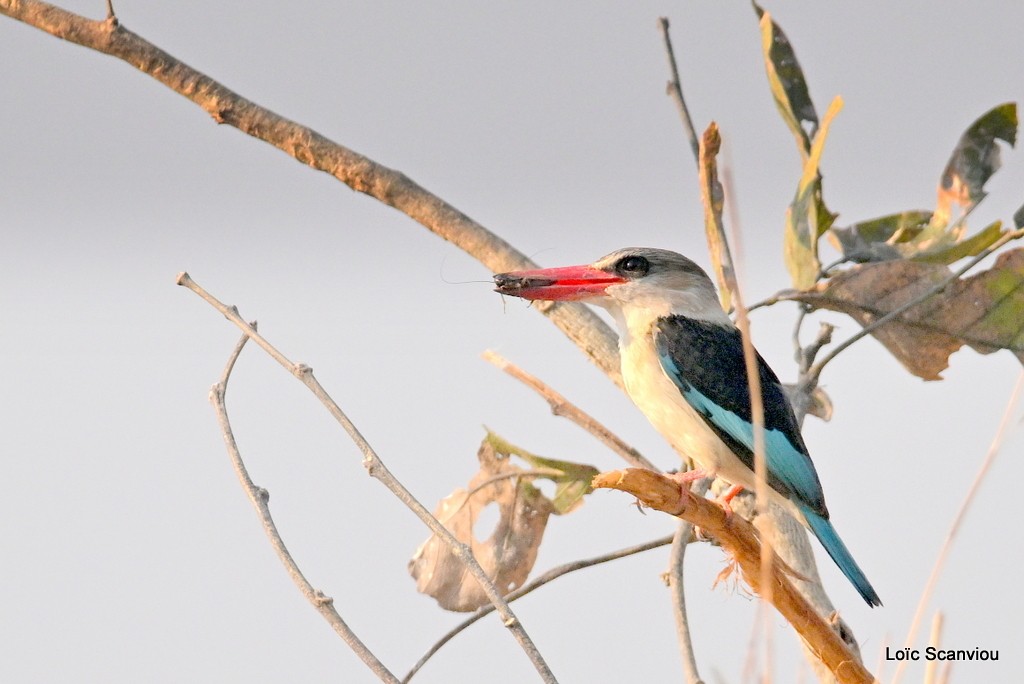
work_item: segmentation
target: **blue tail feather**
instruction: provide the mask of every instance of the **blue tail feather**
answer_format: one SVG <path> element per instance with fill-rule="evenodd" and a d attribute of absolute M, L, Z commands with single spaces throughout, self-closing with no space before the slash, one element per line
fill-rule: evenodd
<path fill-rule="evenodd" d="M 878 595 L 844 544 L 830 521 L 822 517 L 807 507 L 797 503 L 806 520 L 809 527 L 836 564 L 870 606 L 882 606 L 881 600 Z"/>

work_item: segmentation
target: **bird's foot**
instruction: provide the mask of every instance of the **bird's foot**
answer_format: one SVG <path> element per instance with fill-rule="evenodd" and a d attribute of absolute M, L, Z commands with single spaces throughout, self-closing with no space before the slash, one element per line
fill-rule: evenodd
<path fill-rule="evenodd" d="M 682 487 L 689 488 L 689 485 L 696 481 L 704 478 L 708 475 L 706 471 L 701 469 L 688 470 L 690 471 L 670 473 L 665 476 L 676 482 Z"/>
<path fill-rule="evenodd" d="M 744 490 L 744 487 L 740 485 L 732 485 L 725 493 L 721 495 L 715 500 L 724 510 L 727 519 L 734 513 L 731 507 L 731 501 L 740 493 Z"/>

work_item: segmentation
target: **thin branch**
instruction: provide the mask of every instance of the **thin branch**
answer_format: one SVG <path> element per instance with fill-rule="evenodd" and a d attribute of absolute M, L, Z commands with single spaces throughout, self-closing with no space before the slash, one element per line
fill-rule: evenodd
<path fill-rule="evenodd" d="M 184 63 L 123 26 L 105 21 L 93 21 L 39 0 L 0 0 L 0 12 L 62 39 L 119 58 L 200 106 L 217 122 L 233 126 L 245 134 L 273 145 L 303 164 L 331 175 L 357 191 L 368 195 L 406 214 L 435 234 L 459 247 L 495 273 L 536 267 L 535 263 L 500 237 L 402 174 L 331 140 L 317 132 L 262 107 Z M 545 315 L 595 363 L 615 384 L 622 388 L 616 335 L 600 317 L 579 303 L 536 303 L 533 307 Z"/>
<path fill-rule="evenodd" d="M 921 595 L 904 644 L 905 647 L 911 647 L 916 639 L 918 631 L 923 621 L 924 614 L 938 581 L 957 534 L 971 505 L 976 497 L 983 481 L 990 470 L 999 452 L 1010 427 L 1015 407 L 1024 389 L 1024 371 L 1019 376 L 1009 399 L 1005 410 L 987 453 L 959 509 L 954 517 Z M 906 661 L 901 661 L 897 666 L 891 684 L 898 684 L 906 666 Z"/>
<path fill-rule="evenodd" d="M 394 477 L 355 426 L 314 377 L 311 368 L 304 364 L 294 364 L 274 347 L 239 315 L 235 307 L 225 305 L 191 279 L 187 273 L 182 272 L 177 276 L 176 283 L 192 291 L 210 304 L 313 392 L 355 443 L 364 456 L 363 464 L 370 475 L 379 481 L 422 520 L 434 534 L 442 539 L 465 565 L 470 574 L 476 579 L 502 618 L 503 623 L 523 649 L 545 682 L 554 683 L 556 679 L 528 634 L 505 600 L 476 560 L 469 546 L 461 542 L 439 521 Z"/>
<path fill-rule="evenodd" d="M 929 646 L 937 649 L 940 645 L 944 619 L 942 611 L 937 611 L 933 617 L 929 639 Z M 931 659 L 927 659 L 923 680 L 923 684 L 937 684 L 938 678 L 938 666 L 940 661 Z"/>
<path fill-rule="evenodd" d="M 510 593 L 505 597 L 510 603 L 555 580 L 562 576 L 580 570 L 623 558 L 667 545 L 672 542 L 673 537 L 669 535 L 644 543 L 591 558 L 576 561 L 557 566 L 540 575 L 530 582 Z M 494 611 L 494 606 L 484 606 L 450 630 L 437 641 L 430 648 L 417 662 L 402 680 L 403 684 L 407 683 L 425 665 L 428 660 L 457 635 L 482 618 Z"/>
<path fill-rule="evenodd" d="M 764 299 L 754 303 L 747 307 L 748 313 L 763 308 L 775 305 L 780 302 L 789 301 L 798 301 L 797 298 L 801 293 L 800 291 L 790 288 L 779 290 L 779 291 L 772 295 Z"/>
<path fill-rule="evenodd" d="M 484 359 L 537 392 L 550 405 L 553 415 L 566 418 L 591 434 L 631 465 L 657 471 L 661 471 L 637 450 L 626 443 L 596 419 L 575 405 L 540 379 L 525 371 L 492 350 L 487 350 L 481 355 Z"/>
<path fill-rule="evenodd" d="M 704 133 L 700 149 L 700 185 L 705 217 L 706 231 L 709 236 L 716 235 L 720 246 L 719 251 L 723 264 L 722 271 L 732 296 L 737 326 L 740 332 L 750 400 L 753 440 L 755 483 L 755 515 L 766 519 L 769 506 L 769 495 L 765 452 L 764 407 L 757 356 L 752 343 L 749 320 L 739 287 L 735 266 L 726 237 L 722 215 L 724 192 L 718 179 L 716 158 L 720 149 L 721 139 L 717 125 L 713 121 Z M 761 586 L 765 588 L 764 600 L 772 602 L 770 577 L 773 541 L 766 537 L 761 546 Z M 770 673 L 771 636 L 771 623 L 766 614 L 764 643 Z"/>
<path fill-rule="evenodd" d="M 667 577 L 673 600 L 673 612 L 676 626 L 677 640 L 682 660 L 684 677 L 687 684 L 703 684 L 696 661 L 696 656 L 693 646 L 689 621 L 686 607 L 684 577 L 684 564 L 686 549 L 693 537 L 694 526 L 686 520 L 681 520 L 672 541 Z M 697 497 L 704 497 L 712 481 L 711 478 L 703 478 L 691 484 L 690 491 Z"/>
<path fill-rule="evenodd" d="M 779 506 L 769 506 L 764 454 L 763 411 L 760 401 L 759 375 L 750 338 L 748 313 L 739 294 L 735 268 L 722 222 L 724 192 L 717 178 L 716 155 L 720 145 L 720 136 L 716 125 L 712 123 L 704 134 L 701 151 L 700 184 L 705 213 L 705 226 L 711 252 L 723 261 L 720 271 L 729 291 L 733 292 L 737 321 L 744 342 L 744 358 L 750 387 L 754 428 L 755 476 L 754 510 L 745 510 L 746 502 L 734 507 L 750 518 L 756 514 L 772 533 L 772 539 L 764 547 L 764 561 L 770 556 L 767 550 L 769 546 L 802 578 L 797 584 L 805 599 L 813 605 L 819 616 L 832 616 L 835 609 L 820 580 L 813 552 L 804 527 Z M 833 630 L 847 640 L 850 650 L 859 661 L 859 652 L 851 629 L 836 619 Z M 771 629 L 765 612 L 765 638 L 766 668 L 771 669 Z M 813 667 L 820 672 L 821 666 L 816 653 L 804 644 L 805 655 Z M 764 582 L 770 593 L 772 584 Z"/>
<path fill-rule="evenodd" d="M 793 571 L 776 555 L 772 555 L 767 578 L 771 590 L 764 583 L 761 559 L 761 545 L 755 527 L 739 515 L 729 515 L 715 503 L 680 488 L 678 482 L 660 474 L 640 469 L 629 469 L 599 474 L 594 480 L 593 487 L 618 489 L 637 497 L 647 506 L 688 521 L 715 538 L 736 562 L 745 580 L 753 590 L 764 598 L 771 595 L 771 603 L 791 625 L 841 684 L 868 684 L 875 680 L 849 649 L 827 620 L 820 615 L 789 579 Z"/>
<path fill-rule="evenodd" d="M 229 378 L 236 361 L 248 339 L 249 335 L 243 335 L 231 354 L 219 380 L 210 390 L 210 400 L 216 411 L 219 425 L 235 472 L 246 494 L 256 510 L 272 547 L 293 581 L 305 597 L 326 620 L 344 641 L 381 681 L 398 684 L 398 678 L 388 670 L 355 634 L 336 610 L 332 599 L 313 587 L 301 571 L 282 539 L 270 512 L 268 491 L 254 484 L 247 470 L 233 434 L 226 408 L 226 393 Z M 257 324 L 253 322 L 251 326 L 254 330 Z"/>
<path fill-rule="evenodd" d="M 816 383 L 824 367 L 841 353 L 858 341 L 882 326 L 894 320 L 910 309 L 919 305 L 934 296 L 940 293 L 984 259 L 1010 241 L 1024 237 L 1024 229 L 1019 229 L 1015 231 L 1008 231 L 992 244 L 946 278 L 936 284 L 917 297 L 907 302 L 874 321 L 838 345 L 828 354 L 813 366 L 808 373 L 808 379 L 812 382 Z"/>
<path fill-rule="evenodd" d="M 667 86 L 667 92 L 672 98 L 676 104 L 696 162 L 699 166 L 700 148 L 696 132 L 683 94 L 679 72 L 671 40 L 669 28 L 669 21 L 667 17 L 659 17 L 659 25 L 662 33 L 669 65 L 672 77 Z"/>

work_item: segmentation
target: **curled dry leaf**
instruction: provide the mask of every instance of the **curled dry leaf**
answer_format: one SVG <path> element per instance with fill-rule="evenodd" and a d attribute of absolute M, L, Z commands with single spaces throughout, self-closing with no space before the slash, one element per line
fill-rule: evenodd
<path fill-rule="evenodd" d="M 458 489 L 440 502 L 434 514 L 460 541 L 467 545 L 492 581 L 502 593 L 508 593 L 524 583 L 533 567 L 549 516 L 574 510 L 590 490 L 590 482 L 597 470 L 591 467 L 535 456 L 489 433 L 478 449 L 480 469 L 470 482 L 467 489 Z M 477 581 L 469 575 L 463 564 L 442 540 L 432 536 L 419 547 L 409 563 L 409 572 L 416 579 L 418 592 L 433 596 L 444 609 L 463 612 L 472 611 L 490 603 Z M 492 533 L 484 539 L 479 539 L 480 530 L 475 529 L 485 510 L 493 506 L 498 508 L 498 521 Z M 530 482 L 539 477 L 554 480 L 556 484 L 555 501 L 549 499 Z M 512 454 L 525 458 L 535 469 L 525 470 L 512 464 L 508 456 Z"/>
<path fill-rule="evenodd" d="M 1015 249 L 1001 254 L 991 269 L 950 283 L 946 288 L 903 313 L 892 321 L 871 332 L 910 372 L 926 380 L 939 380 L 941 371 L 948 367 L 948 356 L 965 344 L 982 353 L 990 353 L 999 349 L 1009 349 L 1024 363 L 1024 249 Z M 846 313 L 865 326 L 921 296 L 948 278 L 952 273 L 946 265 L 905 261 L 890 261 L 856 266 L 819 285 L 816 290 L 800 294 L 795 298 L 815 307 Z"/>
<path fill-rule="evenodd" d="M 999 147 L 997 141 L 1001 140 L 1011 145 L 1015 145 L 1018 122 L 1016 104 L 1011 102 L 999 105 L 978 118 L 962 135 L 945 168 L 939 184 L 936 212 L 932 222 L 943 228 L 949 224 L 954 206 L 958 205 L 966 212 L 985 197 L 984 186 L 1001 164 Z"/>

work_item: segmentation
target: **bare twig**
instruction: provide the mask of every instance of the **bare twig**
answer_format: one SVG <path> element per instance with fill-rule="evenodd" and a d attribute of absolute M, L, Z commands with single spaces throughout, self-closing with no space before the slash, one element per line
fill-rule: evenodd
<path fill-rule="evenodd" d="M 667 85 L 667 92 L 672 98 L 676 104 L 694 156 L 695 161 L 699 164 L 699 142 L 683 94 L 679 72 L 671 40 L 669 28 L 669 21 L 667 17 L 659 17 L 659 25 L 662 33 L 672 78 Z"/>
<path fill-rule="evenodd" d="M 246 494 L 256 510 L 272 546 L 293 581 L 306 598 L 356 654 L 381 681 L 395 683 L 399 681 L 364 644 L 351 629 L 336 610 L 332 599 L 313 587 L 305 577 L 289 552 L 279 533 L 269 509 L 269 494 L 266 489 L 256 486 L 249 475 L 234 437 L 226 409 L 226 393 L 229 377 L 236 361 L 248 339 L 248 335 L 243 335 L 231 354 L 219 380 L 211 389 L 210 396 L 233 467 Z M 253 322 L 251 326 L 254 330 L 257 324 Z"/>
<path fill-rule="evenodd" d="M 827 620 L 822 618 L 790 580 L 792 570 L 777 556 L 772 556 L 767 577 L 771 590 L 765 586 L 761 560 L 761 544 L 754 526 L 738 515 L 728 516 L 720 506 L 679 487 L 678 482 L 660 474 L 641 469 L 629 469 L 599 474 L 594 480 L 593 487 L 618 489 L 637 497 L 647 506 L 688 521 L 714 537 L 736 562 L 748 584 L 762 597 L 770 595 L 774 606 L 842 684 L 867 684 L 875 680 L 849 649 Z"/>
<path fill-rule="evenodd" d="M 575 405 L 540 379 L 525 371 L 492 350 L 488 350 L 481 354 L 483 358 L 532 389 L 549 403 L 553 415 L 566 418 L 590 433 L 631 465 L 658 471 L 660 470 L 639 452 L 618 437 L 596 419 Z"/>
<path fill-rule="evenodd" d="M 673 538 L 667 575 L 669 586 L 673 599 L 673 612 L 676 626 L 677 640 L 683 665 L 683 673 L 687 684 L 703 684 L 696 661 L 696 656 L 693 646 L 689 620 L 686 608 L 684 578 L 684 564 L 686 548 L 692 540 L 694 527 L 691 523 L 681 519 Z M 690 491 L 697 497 L 704 497 L 712 481 L 710 478 L 703 478 L 691 484 Z"/>
<path fill-rule="evenodd" d="M 939 611 L 934 614 L 929 637 L 929 646 L 936 648 L 940 647 L 942 630 L 944 621 L 942 612 Z M 923 684 L 937 684 L 938 674 L 938 666 L 941 661 L 928 659 L 925 666 L 925 670 L 923 680 Z"/>
<path fill-rule="evenodd" d="M 1010 397 L 998 428 L 986 455 L 959 509 L 954 517 L 921 595 L 904 644 L 905 647 L 911 647 L 915 641 L 928 604 L 952 547 L 955 538 L 984 480 L 996 458 L 1011 424 L 1015 407 L 1024 389 L 1024 371 L 1018 378 Z M 899 661 L 892 679 L 892 684 L 898 684 L 906 666 L 906 661 Z"/>
<path fill-rule="evenodd" d="M 465 565 L 470 574 L 478 581 L 486 594 L 501 616 L 504 624 L 523 649 L 545 682 L 554 683 L 556 679 L 528 634 L 505 600 L 476 560 L 468 546 L 462 543 L 439 521 L 393 476 L 367 441 L 315 378 L 309 365 L 292 363 L 241 317 L 235 307 L 225 305 L 191 279 L 187 273 L 182 272 L 177 276 L 176 283 L 194 292 L 210 304 L 286 369 L 310 389 L 353 440 L 364 456 L 363 463 L 370 475 L 379 481 L 422 520 L 434 534 L 442 539 Z"/>
<path fill-rule="evenodd" d="M 641 544 L 594 557 L 564 564 L 551 569 L 540 575 L 530 582 L 510 593 L 505 597 L 510 603 L 566 574 L 668 545 L 674 538 L 670 535 Z M 482 618 L 494 611 L 494 606 L 484 606 L 450 630 L 432 645 L 402 680 L 403 684 L 409 682 L 428 660 L 457 635 Z"/>
<path fill-rule="evenodd" d="M 104 21 L 93 21 L 38 0 L 0 0 L 0 12 L 62 39 L 119 58 L 200 106 L 217 122 L 233 126 L 245 134 L 271 144 L 303 164 L 332 175 L 356 191 L 364 193 L 400 211 L 484 264 L 492 273 L 537 267 L 530 259 L 477 222 L 402 174 L 331 140 L 317 132 L 262 107 L 184 63 L 123 26 Z M 616 335 L 599 316 L 578 303 L 536 303 L 533 307 L 551 319 L 612 381 L 622 388 Z"/>
<path fill-rule="evenodd" d="M 748 313 L 759 309 L 775 305 L 780 302 L 789 301 L 796 301 L 801 292 L 790 288 L 780 290 L 774 294 L 748 306 Z"/>
<path fill-rule="evenodd" d="M 827 364 L 852 345 L 882 326 L 894 320 L 910 309 L 919 305 L 934 296 L 940 293 L 984 259 L 1010 241 L 1024 237 L 1024 228 L 1013 231 L 1007 231 L 997 240 L 947 277 L 916 297 L 877 319 L 832 349 L 830 353 L 815 364 L 808 372 L 808 380 L 813 383 L 817 382 L 821 372 Z"/>
<path fill-rule="evenodd" d="M 741 334 L 745 369 L 750 395 L 755 473 L 755 510 L 757 516 L 766 519 L 769 505 L 769 496 L 765 455 L 764 410 L 758 363 L 751 337 L 749 320 L 736 277 L 736 270 L 725 233 L 722 211 L 724 199 L 724 192 L 718 179 L 716 157 L 720 149 L 721 140 L 717 125 L 713 122 L 704 133 L 700 149 L 700 185 L 705 217 L 706 231 L 709 236 L 716 234 L 720 246 L 719 251 L 723 264 L 722 272 L 732 295 L 737 325 Z M 762 577 L 760 583 L 766 593 L 762 598 L 772 603 L 770 576 L 773 540 L 765 538 L 761 546 Z M 770 657 L 771 641 L 770 620 L 764 620 L 766 656 Z"/>

